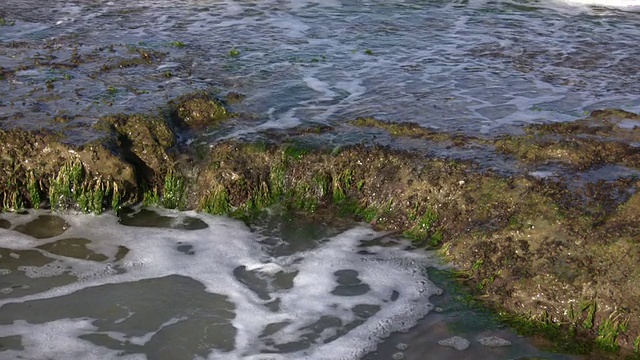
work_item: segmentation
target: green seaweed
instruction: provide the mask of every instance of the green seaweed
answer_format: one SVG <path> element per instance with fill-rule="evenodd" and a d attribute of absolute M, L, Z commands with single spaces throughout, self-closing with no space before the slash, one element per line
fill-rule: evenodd
<path fill-rule="evenodd" d="M 587 311 L 587 314 L 585 319 L 582 324 L 583 328 L 586 329 L 592 329 L 594 325 L 595 315 L 595 314 L 597 310 L 597 305 L 594 299 L 593 301 L 584 302 L 580 304 L 581 312 L 583 312 Z"/>
<path fill-rule="evenodd" d="M 173 41 L 169 43 L 168 42 L 168 46 L 179 48 L 182 48 L 186 46 L 184 42 L 180 41 Z"/>
<path fill-rule="evenodd" d="M 359 217 L 364 221 L 368 223 L 375 221 L 378 216 L 379 212 L 380 211 L 376 208 L 371 206 L 367 207 L 357 207 L 354 212 L 355 215 Z"/>
<path fill-rule="evenodd" d="M 433 233 L 432 231 L 434 226 L 438 219 L 437 214 L 431 209 L 427 209 L 422 216 L 417 219 L 416 218 L 415 212 L 413 216 L 417 223 L 408 230 L 404 231 L 403 235 L 408 238 L 415 241 L 422 242 L 431 238 Z M 442 236 L 440 235 L 434 240 L 440 241 Z"/>
<path fill-rule="evenodd" d="M 546 311 L 537 316 L 522 314 L 515 314 L 501 311 L 497 313 L 499 320 L 512 328 L 520 335 L 525 336 L 542 335 L 543 337 L 552 341 L 552 350 L 577 354 L 587 354 L 593 350 L 593 343 L 577 337 L 572 332 L 566 331 L 566 326 L 560 323 L 553 321 L 551 317 Z"/>
<path fill-rule="evenodd" d="M 0 17 L 0 26 L 13 26 L 15 25 L 15 21 L 12 21 L 8 20 L 4 17 Z"/>
<path fill-rule="evenodd" d="M 271 194 L 274 199 L 278 199 L 284 194 L 285 190 L 285 181 L 286 169 L 284 165 L 280 163 L 277 163 L 273 165 L 272 164 L 269 175 L 269 179 Z"/>
<path fill-rule="evenodd" d="M 98 214 L 102 213 L 104 209 L 103 204 L 106 193 L 106 188 L 100 179 L 93 182 L 90 182 L 79 188 L 74 199 L 80 211 L 84 213 L 91 213 Z"/>
<path fill-rule="evenodd" d="M 317 173 L 319 174 L 315 174 L 312 178 L 313 183 L 316 185 L 316 193 L 318 198 L 322 198 L 324 197 L 328 194 L 329 188 L 329 176 L 323 173 Z"/>
<path fill-rule="evenodd" d="M 171 209 L 183 209 L 184 205 L 184 198 L 186 186 L 185 183 L 185 179 L 177 174 L 172 168 L 167 173 L 164 180 L 161 204 L 165 207 Z"/>
<path fill-rule="evenodd" d="M 347 191 L 351 186 L 353 179 L 353 174 L 351 169 L 347 169 L 337 175 L 333 177 L 333 201 L 335 204 L 339 204 L 347 199 Z"/>
<path fill-rule="evenodd" d="M 300 160 L 306 155 L 310 153 L 310 149 L 299 144 L 292 143 L 285 146 L 283 150 L 283 155 L 284 159 Z"/>
<path fill-rule="evenodd" d="M 80 161 L 69 161 L 62 166 L 55 177 L 51 181 L 49 187 L 49 199 L 52 210 L 62 210 L 66 209 L 71 205 L 77 202 L 82 192 L 81 188 L 84 177 L 84 167 Z"/>
<path fill-rule="evenodd" d="M 620 312 L 614 311 L 609 317 L 602 322 L 598 328 L 598 335 L 595 340 L 598 347 L 606 351 L 612 352 L 616 352 L 620 349 L 617 340 L 618 336 L 626 331 L 629 320 L 629 317 Z"/>
<path fill-rule="evenodd" d="M 317 209 L 319 204 L 317 198 L 313 194 L 313 186 L 306 182 L 301 181 L 296 184 L 293 189 L 288 192 L 286 198 L 288 198 L 291 205 L 296 209 L 304 211 L 313 212 Z"/>
<path fill-rule="evenodd" d="M 211 214 L 220 215 L 229 214 L 231 207 L 229 200 L 229 196 L 227 191 L 223 185 L 217 184 L 208 194 L 200 205 L 200 208 L 204 211 Z"/>
<path fill-rule="evenodd" d="M 154 186 L 153 188 L 147 187 L 149 186 L 145 184 L 144 183 L 142 187 L 143 189 L 143 195 L 142 204 L 145 206 L 156 206 L 160 204 L 161 204 L 161 199 L 157 187 Z"/>
<path fill-rule="evenodd" d="M 101 180 L 96 180 L 95 184 L 90 191 L 90 212 L 96 214 L 101 214 L 104 210 L 104 201 L 106 194 L 106 190 L 105 186 Z"/>
<path fill-rule="evenodd" d="M 120 191 L 120 189 L 117 183 L 113 181 L 112 190 L 112 194 L 111 207 L 113 211 L 117 213 L 120 211 L 122 204 L 122 195 Z"/>
<path fill-rule="evenodd" d="M 254 192 L 253 192 L 250 200 L 252 204 L 251 208 L 254 210 L 260 210 L 265 208 L 273 204 L 274 200 L 269 189 L 268 184 L 263 180 Z"/>

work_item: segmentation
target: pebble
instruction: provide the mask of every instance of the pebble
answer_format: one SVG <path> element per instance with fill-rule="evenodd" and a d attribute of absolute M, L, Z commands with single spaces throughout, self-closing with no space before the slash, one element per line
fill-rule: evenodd
<path fill-rule="evenodd" d="M 439 346 L 444 346 L 451 347 L 459 351 L 465 350 L 470 346 L 470 342 L 466 339 L 459 336 L 454 336 L 449 338 L 438 341 Z"/>
<path fill-rule="evenodd" d="M 510 346 L 511 342 L 505 339 L 494 336 L 489 337 L 481 338 L 478 341 L 481 345 L 489 347 L 493 347 Z"/>

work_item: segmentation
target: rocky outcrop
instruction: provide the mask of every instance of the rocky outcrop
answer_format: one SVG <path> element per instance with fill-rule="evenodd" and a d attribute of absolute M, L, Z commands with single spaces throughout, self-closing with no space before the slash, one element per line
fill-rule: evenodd
<path fill-rule="evenodd" d="M 352 218 L 382 229 L 397 231 L 414 240 L 416 245 L 439 249 L 458 269 L 464 281 L 488 304 L 507 312 L 509 319 L 533 321 L 568 330 L 564 339 L 591 338 L 601 347 L 616 351 L 619 346 L 631 351 L 638 346 L 640 331 L 640 214 L 640 181 L 631 174 L 612 180 L 575 184 L 560 177 L 546 178 L 530 176 L 526 171 L 507 176 L 482 169 L 474 162 L 427 156 L 376 145 L 350 145 L 340 148 L 322 149 L 291 138 L 279 143 L 248 143 L 228 140 L 208 147 L 188 146 L 176 140 L 176 131 L 212 126 L 230 116 L 219 101 L 199 93 L 192 98 L 184 97 L 173 102 L 167 115 L 112 115 L 102 118 L 95 127 L 105 135 L 97 141 L 79 146 L 66 145 L 57 135 L 16 130 L 0 132 L 1 151 L 0 198 L 5 210 L 44 206 L 94 212 L 140 201 L 181 209 L 196 209 L 215 214 L 226 214 L 250 221 L 253 215 L 276 203 L 315 216 Z M 525 135 L 483 139 L 439 133 L 409 124 L 384 123 L 373 119 L 357 119 L 351 126 L 380 129 L 392 135 L 461 147 L 476 144 L 494 149 L 496 156 L 511 156 L 524 164 L 553 163 L 574 171 L 594 169 L 606 163 L 639 169 L 638 129 L 629 127 L 638 115 L 601 111 L 575 123 L 529 126 Z M 291 132 L 302 138 L 314 131 Z"/>

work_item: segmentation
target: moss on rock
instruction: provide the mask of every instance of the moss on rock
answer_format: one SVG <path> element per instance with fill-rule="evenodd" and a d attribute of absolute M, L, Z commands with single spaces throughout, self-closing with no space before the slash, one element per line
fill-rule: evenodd
<path fill-rule="evenodd" d="M 121 201 L 129 202 L 138 200 L 134 194 L 137 183 L 133 166 L 125 161 L 103 145 L 91 143 L 81 147 L 74 147 L 60 142 L 56 136 L 49 134 L 40 134 L 18 130 L 0 131 L 0 141 L 3 145 L 0 160 L 1 171 L 0 176 L 0 197 L 5 210 L 18 210 L 24 206 L 39 208 L 43 201 L 48 200 L 53 208 L 59 209 L 75 207 L 82 211 L 98 213 L 111 206 L 115 188 L 121 189 L 118 196 Z"/>
<path fill-rule="evenodd" d="M 172 165 L 172 161 L 168 151 L 175 143 L 175 135 L 164 118 L 156 116 L 149 116 L 138 114 L 127 115 L 121 114 L 102 117 L 95 126 L 99 129 L 107 129 L 112 131 L 116 140 L 119 152 L 133 164 L 139 167 L 146 173 L 151 172 L 152 177 L 158 174 L 165 174 Z"/>
<path fill-rule="evenodd" d="M 198 92 L 190 94 L 184 95 L 171 102 L 173 109 L 174 115 L 177 121 L 190 127 L 200 128 L 215 125 L 221 121 L 228 119 L 231 115 L 224 104 L 216 98 L 205 92 Z"/>

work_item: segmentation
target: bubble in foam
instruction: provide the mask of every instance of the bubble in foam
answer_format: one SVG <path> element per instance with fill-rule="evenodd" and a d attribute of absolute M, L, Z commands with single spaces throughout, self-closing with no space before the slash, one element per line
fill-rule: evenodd
<path fill-rule="evenodd" d="M 640 8 L 640 1 L 636 0 L 559 0 L 565 3 L 572 4 L 580 5 L 597 6 L 609 7 L 620 8 Z"/>
<path fill-rule="evenodd" d="M 42 266 L 22 266 L 18 267 L 18 271 L 24 271 L 26 276 L 33 279 L 38 278 L 52 277 L 59 276 L 71 269 L 66 265 L 60 261 L 53 261 L 55 262 L 48 263 Z"/>
<path fill-rule="evenodd" d="M 440 346 L 451 347 L 459 351 L 462 351 L 467 349 L 470 345 L 470 344 L 469 340 L 459 336 L 455 336 L 441 340 L 437 341 Z"/>
<path fill-rule="evenodd" d="M 485 337 L 478 339 L 478 341 L 481 345 L 489 347 L 497 347 L 510 346 L 511 342 L 505 339 L 494 336 L 489 336 L 491 337 Z"/>

